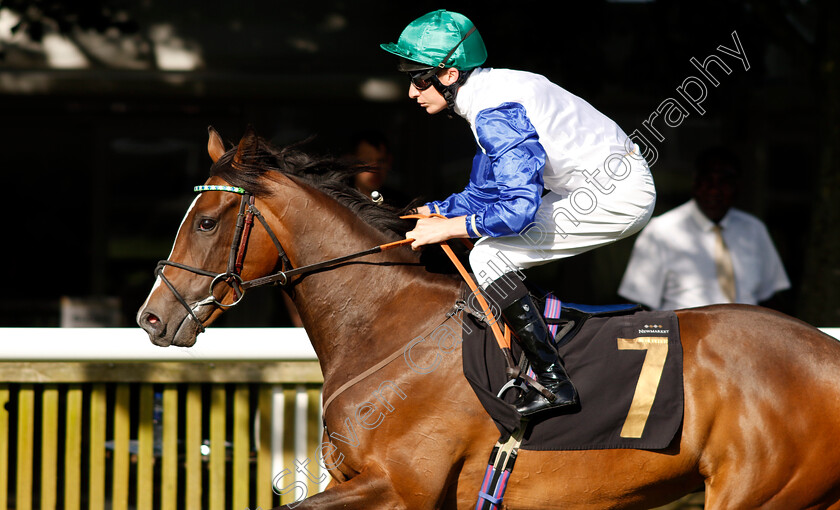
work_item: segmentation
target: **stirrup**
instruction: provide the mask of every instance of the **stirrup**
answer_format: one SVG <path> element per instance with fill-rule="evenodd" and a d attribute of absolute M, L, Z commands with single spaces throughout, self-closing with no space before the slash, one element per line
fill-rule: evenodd
<path fill-rule="evenodd" d="M 520 377 L 516 377 L 511 379 L 501 388 L 497 394 L 497 398 L 503 399 L 503 396 L 505 392 L 511 389 L 516 388 L 522 392 L 521 396 L 524 396 L 528 391 L 529 387 Z"/>
<path fill-rule="evenodd" d="M 515 363 L 509 349 L 502 349 L 508 365 L 505 370 L 506 374 L 509 379 L 497 393 L 497 398 L 502 399 L 506 391 L 515 388 L 521 391 L 517 400 L 524 398 L 528 391 L 529 387 L 526 379 L 531 380 L 526 374 L 529 367 L 529 363 L 524 353 L 521 354 L 519 363 Z M 510 328 L 506 323 L 504 334 L 509 343 L 510 333 Z"/>

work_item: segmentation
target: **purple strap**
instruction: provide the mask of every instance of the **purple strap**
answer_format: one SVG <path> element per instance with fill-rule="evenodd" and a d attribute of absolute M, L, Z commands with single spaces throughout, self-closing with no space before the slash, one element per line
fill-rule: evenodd
<path fill-rule="evenodd" d="M 484 478 L 481 485 L 479 493 L 479 498 L 476 505 L 475 510 L 482 510 L 483 503 L 482 499 L 491 484 L 492 478 L 494 472 L 493 465 L 489 464 L 485 472 Z"/>
<path fill-rule="evenodd" d="M 492 481 L 495 470 L 492 464 L 487 467 L 480 491 L 478 494 L 479 498 L 476 506 L 476 510 L 482 510 L 484 504 L 482 500 L 485 500 L 491 504 L 490 510 L 497 510 L 497 505 L 501 504 L 506 487 L 511 473 L 511 469 L 507 468 L 503 470 L 501 475 L 497 481 L 496 485 L 493 489 L 491 494 L 487 492 Z"/>
<path fill-rule="evenodd" d="M 488 501 L 492 504 L 494 505 L 498 505 L 502 502 L 502 498 L 498 498 L 491 496 L 491 495 L 484 492 L 479 492 L 479 497 Z"/>
<path fill-rule="evenodd" d="M 547 319 L 559 319 L 561 315 L 561 307 L 562 303 L 560 299 L 556 298 L 554 295 L 548 294 L 546 299 L 544 313 L 544 317 Z M 557 324 L 549 324 L 548 327 L 553 337 L 557 333 L 559 325 Z"/>

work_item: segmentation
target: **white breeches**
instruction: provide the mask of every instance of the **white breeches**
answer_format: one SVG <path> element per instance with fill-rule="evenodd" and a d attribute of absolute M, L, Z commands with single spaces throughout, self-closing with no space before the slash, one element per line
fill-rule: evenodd
<path fill-rule="evenodd" d="M 614 172 L 581 172 L 574 177 L 567 191 L 557 192 L 551 191 L 543 197 L 534 222 L 517 236 L 485 237 L 477 241 L 469 256 L 471 267 L 479 284 L 484 288 L 504 273 L 529 268 L 582 253 L 616 241 L 640 231 L 651 217 L 655 204 L 656 194 L 652 176 L 646 162 L 628 157 L 622 160 L 628 162 L 627 166 L 618 165 Z"/>

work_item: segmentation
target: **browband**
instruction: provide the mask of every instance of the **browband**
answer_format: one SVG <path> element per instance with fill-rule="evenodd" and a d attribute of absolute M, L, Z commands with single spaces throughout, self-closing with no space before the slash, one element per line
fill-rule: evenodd
<path fill-rule="evenodd" d="M 240 187 L 229 186 L 225 185 L 202 185 L 194 187 L 194 192 L 199 193 L 205 191 L 223 191 L 236 193 L 241 194 L 247 194 L 246 190 Z"/>

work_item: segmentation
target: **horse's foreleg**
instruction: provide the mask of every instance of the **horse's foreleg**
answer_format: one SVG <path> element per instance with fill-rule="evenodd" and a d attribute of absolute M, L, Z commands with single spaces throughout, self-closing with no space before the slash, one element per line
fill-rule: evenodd
<path fill-rule="evenodd" d="M 408 507 L 394 489 L 391 479 L 383 470 L 376 468 L 371 468 L 346 481 L 327 488 L 324 492 L 320 493 L 301 501 L 280 507 L 275 510 L 284 510 L 289 509 L 302 510 L 317 509 L 321 510 L 340 509 L 352 510 L 357 509 L 407 509 Z"/>

